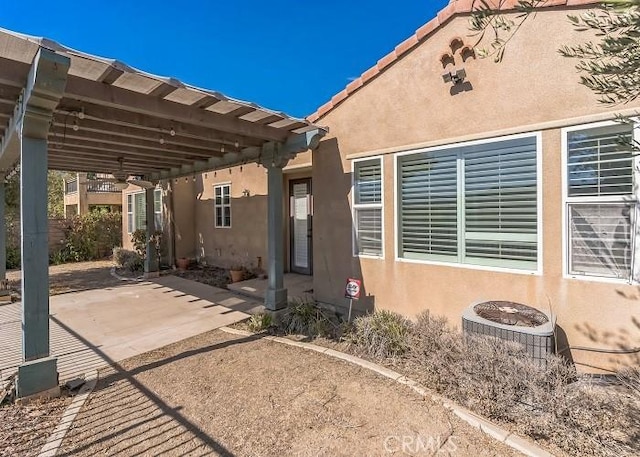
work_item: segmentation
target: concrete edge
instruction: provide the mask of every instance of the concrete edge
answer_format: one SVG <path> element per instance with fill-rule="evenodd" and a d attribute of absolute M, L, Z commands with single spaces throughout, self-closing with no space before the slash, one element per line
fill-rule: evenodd
<path fill-rule="evenodd" d="M 111 276 L 121 281 L 132 282 L 140 282 L 145 280 L 144 276 L 140 276 L 136 278 L 130 278 L 124 277 L 116 273 L 116 268 L 112 267 L 110 271 Z"/>
<path fill-rule="evenodd" d="M 407 386 L 423 397 L 428 397 L 441 404 L 462 420 L 492 438 L 516 450 L 529 457 L 554 457 L 554 455 L 528 440 L 509 431 L 485 418 L 470 411 L 431 391 L 417 382 L 393 370 L 355 356 L 331 349 L 322 347 L 311 343 L 299 342 L 276 336 L 265 336 L 264 339 L 325 354 L 331 357 L 340 359 L 367 369 L 396 382 Z M 256 334 L 251 332 L 227 327 L 218 328 L 227 333 L 242 336 L 251 336 Z"/>
<path fill-rule="evenodd" d="M 38 457 L 54 457 L 57 453 L 64 439 L 77 415 L 84 405 L 87 399 L 95 387 L 98 379 L 98 370 L 92 370 L 85 378 L 86 381 L 72 401 L 70 405 L 66 408 L 61 418 L 59 423 L 39 452 Z"/>

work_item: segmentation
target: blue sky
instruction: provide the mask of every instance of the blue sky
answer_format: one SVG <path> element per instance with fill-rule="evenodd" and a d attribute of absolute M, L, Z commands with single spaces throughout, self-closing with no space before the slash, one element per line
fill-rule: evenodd
<path fill-rule="evenodd" d="M 144 71 L 177 78 L 190 84 L 222 92 L 229 96 L 250 101 L 300 117 L 308 115 L 346 86 L 350 79 L 359 75 L 430 19 L 447 4 L 449 0 L 370 0 L 366 1 L 328 0 L 321 2 L 294 0 L 259 1 L 207 0 L 113 0 L 108 2 L 0 0 L 0 27 L 28 34 L 46 37 L 78 50 L 119 60 Z"/>

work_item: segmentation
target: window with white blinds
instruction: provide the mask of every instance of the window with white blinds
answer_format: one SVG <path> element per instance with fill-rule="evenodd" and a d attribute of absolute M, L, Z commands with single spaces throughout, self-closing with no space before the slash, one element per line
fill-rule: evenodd
<path fill-rule="evenodd" d="M 399 202 L 399 254 L 401 258 L 457 261 L 458 255 L 458 151 L 453 150 L 427 152 L 403 156 L 399 160 L 398 168 Z"/>
<path fill-rule="evenodd" d="M 567 198 L 568 274 L 575 275 L 631 280 L 633 275 L 633 235 L 635 231 L 636 211 L 636 200 L 633 189 L 634 183 L 633 151 L 631 146 L 633 138 L 633 125 L 622 123 L 569 131 L 566 136 L 567 164 Z"/>
<path fill-rule="evenodd" d="M 568 132 L 567 141 L 567 155 L 568 197 L 591 196 L 631 195 L 633 191 L 633 165 L 631 145 L 632 135 L 632 126 L 627 124 L 616 125 Z"/>
<path fill-rule="evenodd" d="M 146 198 L 144 190 L 143 192 L 139 192 L 127 194 L 127 229 L 128 233 L 132 233 L 138 230 L 146 230 L 146 224 L 147 220 L 146 213 Z M 155 189 L 154 194 L 154 213 L 155 227 L 156 231 L 162 230 L 162 189 Z"/>
<path fill-rule="evenodd" d="M 537 195 L 537 154 L 536 137 L 522 138 L 462 148 L 462 155 L 464 170 L 464 257 L 465 263 L 470 263 L 527 269 L 536 269 L 538 212 Z"/>
<path fill-rule="evenodd" d="M 380 157 L 353 162 L 353 190 L 354 232 L 354 255 L 379 257 L 383 256 L 382 177 L 382 162 Z"/>
<path fill-rule="evenodd" d="M 524 137 L 398 156 L 398 257 L 407 259 L 441 261 L 530 270 L 537 270 L 538 242 L 537 136 Z"/>

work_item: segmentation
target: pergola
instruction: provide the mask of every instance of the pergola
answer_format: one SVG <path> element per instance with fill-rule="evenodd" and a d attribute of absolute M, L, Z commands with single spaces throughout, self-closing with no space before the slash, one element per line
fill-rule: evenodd
<path fill-rule="evenodd" d="M 105 59 L 70 49 L 50 40 L 28 36 L 0 29 L 0 279 L 4 279 L 6 255 L 4 209 L 4 178 L 20 164 L 21 186 L 22 316 L 23 362 L 18 371 L 18 394 L 25 396 L 55 388 L 58 382 L 56 360 L 50 356 L 47 212 L 47 169 L 111 173 L 120 171 L 154 182 L 252 162 L 260 162 L 268 171 L 268 290 L 264 302 L 268 310 L 276 310 L 286 306 L 287 292 L 283 285 L 283 168 L 296 154 L 316 147 L 326 131 L 307 122 L 214 92 L 193 87 L 176 80 L 144 73 L 115 60 Z M 152 277 L 159 270 L 153 255 L 148 255 L 144 271 Z M 147 214 L 153 214 L 153 189 L 146 189 Z M 147 219 L 148 236 L 155 232 L 154 217 Z"/>

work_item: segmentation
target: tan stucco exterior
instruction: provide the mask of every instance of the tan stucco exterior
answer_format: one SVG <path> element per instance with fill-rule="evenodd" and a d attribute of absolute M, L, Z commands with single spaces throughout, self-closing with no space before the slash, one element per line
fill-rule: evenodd
<path fill-rule="evenodd" d="M 266 233 L 267 186 L 265 169 L 254 164 L 249 164 L 244 166 L 203 174 L 196 178 L 195 187 L 195 238 L 197 258 L 217 265 L 228 266 L 238 264 L 248 267 L 265 266 L 267 252 Z M 214 186 L 223 184 L 230 184 L 231 198 L 231 227 L 215 227 L 214 214 Z"/>
<path fill-rule="evenodd" d="M 357 303 L 358 310 L 389 309 L 412 317 L 423 311 L 444 315 L 459 326 L 463 309 L 475 301 L 504 299 L 528 304 L 557 315 L 559 349 L 572 357 L 582 371 L 611 370 L 621 363 L 638 362 L 637 356 L 597 352 L 640 346 L 640 293 L 637 285 L 564 277 L 563 214 L 562 128 L 615 118 L 615 114 L 640 107 L 640 103 L 622 108 L 601 105 L 594 94 L 580 84 L 574 61 L 560 56 L 557 50 L 561 45 L 586 41 L 587 36 L 576 33 L 566 18 L 577 9 L 561 7 L 541 10 L 533 21 L 527 21 L 510 42 L 504 60 L 498 64 L 489 59 L 469 58 L 455 66 L 465 68 L 469 85 L 456 93 L 451 83 L 444 83 L 441 56 L 450 50 L 451 39 L 460 38 L 468 45 L 475 44 L 468 31 L 468 16 L 458 15 L 446 20 L 390 65 L 345 97 L 334 97 L 330 109 L 322 109 L 313 116 L 316 124 L 328 127 L 330 131 L 313 153 L 300 154 L 284 168 L 284 210 L 285 269 L 289 270 L 289 185 L 292 180 L 311 177 L 313 193 L 313 273 L 315 298 L 322 303 L 345 308 L 344 287 L 347 277 L 362 278 L 365 297 Z M 539 136 L 541 224 L 540 267 L 538 272 L 517 272 L 465 266 L 409 262 L 395 259 L 396 241 L 394 171 L 396 153 L 468 141 L 489 139 L 518 133 L 531 133 Z M 222 266 L 238 263 L 256 267 L 260 256 L 264 268 L 267 254 L 267 182 L 265 169 L 252 164 L 171 181 L 176 257 L 186 256 Z M 352 160 L 372 156 L 382 156 L 384 183 L 384 259 L 360 258 L 352 255 Z M 214 228 L 213 186 L 231 182 L 232 228 Z"/>
<path fill-rule="evenodd" d="M 640 346 L 640 334 L 636 317 L 640 315 L 637 286 L 563 278 L 563 220 L 561 147 L 563 127 L 614 117 L 616 110 L 598 103 L 594 94 L 580 84 L 574 61 L 559 56 L 557 49 L 563 44 L 575 43 L 588 38 L 575 32 L 568 22 L 566 9 L 550 9 L 539 12 L 535 20 L 526 23 L 509 44 L 504 62 L 497 64 L 490 59 L 470 59 L 463 63 L 471 89 L 454 95 L 450 93 L 451 84 L 443 83 L 440 59 L 454 37 L 468 37 L 468 17 L 456 17 L 372 81 L 351 95 L 317 122 L 330 128 L 330 132 L 313 155 L 313 173 L 316 208 L 314 227 L 314 250 L 323 254 L 314 262 L 314 290 L 318 301 L 346 305 L 343 293 L 344 280 L 350 276 L 361 277 L 367 298 L 359 304 L 363 309 L 384 308 L 412 316 L 426 310 L 443 315 L 459 326 L 462 309 L 478 300 L 501 299 L 522 302 L 554 313 L 570 347 L 609 348 Z M 395 261 L 394 180 L 394 152 L 494 137 L 521 132 L 540 132 L 542 140 L 542 274 L 496 272 L 485 269 Z M 384 177 L 384 260 L 352 257 L 351 188 L 351 158 L 383 155 Z M 582 369 L 609 368 L 628 357 L 574 349 L 570 354 Z M 565 339 L 558 336 L 561 347 Z"/>

